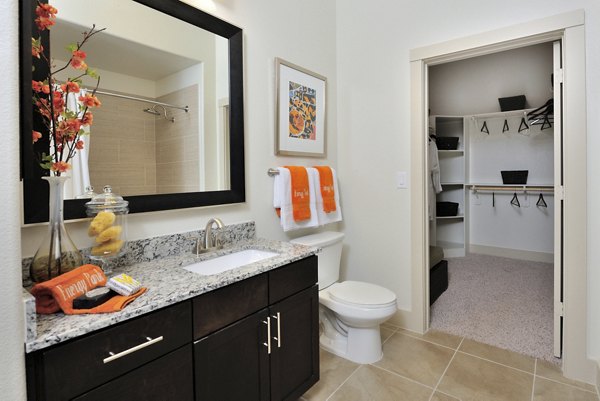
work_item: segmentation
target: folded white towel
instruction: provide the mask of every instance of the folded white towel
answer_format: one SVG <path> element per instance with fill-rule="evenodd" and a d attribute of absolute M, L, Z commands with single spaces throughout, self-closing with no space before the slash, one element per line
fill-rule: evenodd
<path fill-rule="evenodd" d="M 288 168 L 278 167 L 279 174 L 275 176 L 274 183 L 274 201 L 273 203 L 275 208 L 280 208 L 280 219 L 281 225 L 284 231 L 288 231 L 302 228 L 317 227 L 319 222 L 316 201 L 314 174 L 308 173 L 309 186 L 310 206 L 311 215 L 310 219 L 298 222 L 294 221 L 291 191 L 291 176 Z"/>
<path fill-rule="evenodd" d="M 309 176 L 312 175 L 314 180 L 315 185 L 314 185 L 316 196 L 316 206 L 319 222 L 319 226 L 332 223 L 337 222 L 342 220 L 342 214 L 339 199 L 339 191 L 337 181 L 337 176 L 335 170 L 331 168 L 333 176 L 334 192 L 334 197 L 336 205 L 336 210 L 325 214 L 323 203 L 323 199 L 320 187 L 320 178 L 318 170 L 314 168 L 308 168 Z"/>

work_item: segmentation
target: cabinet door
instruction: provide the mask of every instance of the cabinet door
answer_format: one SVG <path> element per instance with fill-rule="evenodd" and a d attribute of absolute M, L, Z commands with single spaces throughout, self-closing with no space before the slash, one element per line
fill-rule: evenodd
<path fill-rule="evenodd" d="M 256 313 L 208 336 L 196 342 L 194 348 L 196 401 L 229 401 L 250 400 L 265 401 L 269 400 L 269 356 L 267 347 L 262 344 L 267 343 L 267 308 Z"/>
<path fill-rule="evenodd" d="M 193 400 L 193 375 L 192 346 L 189 344 L 158 359 L 136 369 L 116 379 L 78 397 L 73 401 L 137 400 L 152 401 L 180 401 Z"/>
<path fill-rule="evenodd" d="M 318 287 L 315 285 L 310 288 L 284 300 L 270 307 L 272 344 L 271 363 L 271 401 L 290 400 L 296 400 L 314 384 L 319 380 L 319 351 L 318 338 L 319 334 L 318 311 Z"/>

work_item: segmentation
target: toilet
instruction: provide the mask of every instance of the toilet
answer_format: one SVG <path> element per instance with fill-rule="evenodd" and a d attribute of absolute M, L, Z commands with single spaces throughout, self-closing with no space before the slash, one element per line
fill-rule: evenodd
<path fill-rule="evenodd" d="M 343 233 L 335 232 L 323 232 L 294 239 L 290 242 L 323 249 L 318 254 L 319 316 L 323 331 L 320 337 L 320 345 L 326 350 L 334 354 L 357 363 L 366 364 L 375 362 L 383 358 L 380 332 L 380 324 L 389 319 L 397 311 L 395 294 L 388 289 L 374 284 L 356 281 L 348 281 L 338 282 L 342 247 Z"/>

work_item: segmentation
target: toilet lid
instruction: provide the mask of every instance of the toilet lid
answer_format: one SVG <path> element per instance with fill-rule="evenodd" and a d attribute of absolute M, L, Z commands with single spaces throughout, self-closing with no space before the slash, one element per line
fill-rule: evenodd
<path fill-rule="evenodd" d="M 329 291 L 331 298 L 337 301 L 345 303 L 368 306 L 370 307 L 393 303 L 396 299 L 395 293 L 383 287 L 373 284 L 363 282 L 351 281 L 343 281 L 332 286 Z"/>

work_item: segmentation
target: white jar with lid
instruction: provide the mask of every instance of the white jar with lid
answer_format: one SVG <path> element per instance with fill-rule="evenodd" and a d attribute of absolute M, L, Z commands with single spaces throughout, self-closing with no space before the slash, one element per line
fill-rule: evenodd
<path fill-rule="evenodd" d="M 86 212 L 88 216 L 92 218 L 89 223 L 88 230 L 88 234 L 91 239 L 90 259 L 100 261 L 103 269 L 105 273 L 112 273 L 111 262 L 114 258 L 122 255 L 126 252 L 127 242 L 127 226 L 128 202 L 118 195 L 113 193 L 111 187 L 108 185 L 103 188 L 103 193 L 95 196 L 86 204 Z"/>

